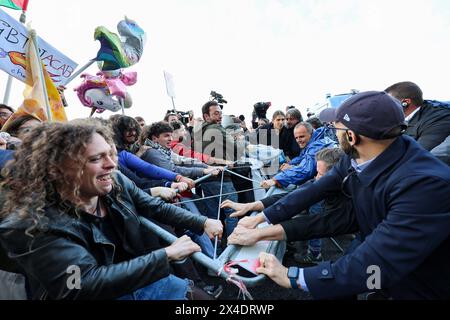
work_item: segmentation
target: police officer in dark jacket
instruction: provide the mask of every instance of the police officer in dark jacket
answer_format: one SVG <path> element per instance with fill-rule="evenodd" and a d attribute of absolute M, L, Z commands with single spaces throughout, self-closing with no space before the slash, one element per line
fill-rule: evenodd
<path fill-rule="evenodd" d="M 423 96 L 422 91 L 419 86 L 411 82 L 400 82 L 389 87 L 384 91 L 400 101 L 403 108 L 408 126 L 406 134 L 412 137 L 424 148 L 429 151 L 442 143 L 450 134 L 450 106 L 435 106 L 431 103 L 423 100 Z"/>
<path fill-rule="evenodd" d="M 322 229 L 330 235 L 343 234 L 359 230 L 363 243 L 352 252 L 334 262 L 324 262 L 315 267 L 301 269 L 294 267 L 287 269 L 272 255 L 261 253 L 260 258 L 261 267 L 256 271 L 266 274 L 282 287 L 308 290 L 317 300 L 348 296 L 374 290 L 381 290 L 385 296 L 397 299 L 450 299 L 450 212 L 450 168 L 422 148 L 411 137 L 399 136 L 404 128 L 404 115 L 400 104 L 383 92 L 364 92 L 351 97 L 338 108 L 324 111 L 321 116 L 324 121 L 334 121 L 340 144 L 347 155 L 324 177 L 304 188 L 294 191 L 261 213 L 270 220 L 285 219 L 332 194 L 343 192 L 352 202 L 353 208 L 342 221 L 333 218 L 335 225 Z M 284 222 L 283 227 L 288 239 L 295 237 L 294 222 Z"/>

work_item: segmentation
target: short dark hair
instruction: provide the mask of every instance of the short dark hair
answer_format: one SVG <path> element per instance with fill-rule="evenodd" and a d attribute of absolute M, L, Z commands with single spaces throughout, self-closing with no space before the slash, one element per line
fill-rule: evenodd
<path fill-rule="evenodd" d="M 158 122 L 151 124 L 147 132 L 147 137 L 145 138 L 152 139 L 153 136 L 158 137 L 162 134 L 165 133 L 169 132 L 171 133 L 173 132 L 173 128 L 172 127 L 168 122 L 164 121 L 159 121 L 161 122 Z"/>
<path fill-rule="evenodd" d="M 317 129 L 324 126 L 322 122 L 321 122 L 319 118 L 315 117 L 313 117 L 306 120 L 306 122 L 310 123 L 313 127 L 315 129 Z"/>
<path fill-rule="evenodd" d="M 171 122 L 170 125 L 173 129 L 173 130 L 177 130 L 184 127 L 184 125 L 179 121 L 173 121 L 175 122 Z"/>
<path fill-rule="evenodd" d="M 317 162 L 318 161 L 324 161 L 327 167 L 327 171 L 331 169 L 335 164 L 339 162 L 339 161 L 344 154 L 343 150 L 340 148 L 326 148 L 317 152 L 315 157 Z"/>
<path fill-rule="evenodd" d="M 209 114 L 210 107 L 215 106 L 219 106 L 219 104 L 215 101 L 209 101 L 203 105 L 202 108 L 202 117 L 205 113 L 206 114 L 210 115 Z"/>
<path fill-rule="evenodd" d="M 399 82 L 385 89 L 384 91 L 399 100 L 407 99 L 411 99 L 413 103 L 417 106 L 421 106 L 423 103 L 423 93 L 419 86 L 412 82 Z"/>
<path fill-rule="evenodd" d="M 164 118 L 164 121 L 168 122 L 169 116 L 177 116 L 177 118 L 179 118 L 178 114 L 174 111 L 170 111 L 168 112 L 167 112 Z"/>
<path fill-rule="evenodd" d="M 0 103 L 0 109 L 7 109 L 11 112 L 14 113 L 15 111 L 13 108 L 5 104 Z"/>
<path fill-rule="evenodd" d="M 289 109 L 286 113 L 286 118 L 289 115 L 296 119 L 300 122 L 304 121 L 302 115 L 300 111 L 294 107 L 294 108 Z"/>

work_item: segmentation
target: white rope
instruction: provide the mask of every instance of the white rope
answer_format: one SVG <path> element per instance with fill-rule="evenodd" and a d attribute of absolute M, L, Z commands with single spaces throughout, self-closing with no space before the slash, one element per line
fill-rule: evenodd
<path fill-rule="evenodd" d="M 219 200 L 218 207 L 217 220 L 220 221 L 220 213 L 222 200 L 223 188 L 223 182 L 224 178 L 225 170 L 227 170 L 227 167 L 224 167 L 224 170 L 222 171 L 220 189 Z M 216 260 L 217 256 L 218 237 L 218 235 L 216 235 L 215 238 L 214 253 L 213 260 Z"/>
<path fill-rule="evenodd" d="M 198 199 L 188 200 L 183 201 L 174 203 L 174 205 L 179 205 L 193 202 L 197 202 L 205 200 L 212 199 L 219 197 L 221 195 L 216 195 L 212 196 L 204 197 Z M 259 188 L 253 188 L 239 191 L 222 194 L 222 196 L 226 196 L 231 195 L 243 193 L 251 191 L 261 190 L 265 189 L 264 190 L 266 189 L 261 187 Z"/>
<path fill-rule="evenodd" d="M 225 169 L 227 170 L 223 170 L 229 173 L 239 177 L 243 179 L 248 181 L 257 183 L 261 183 L 261 181 L 254 180 L 247 177 L 243 176 L 228 169 Z"/>

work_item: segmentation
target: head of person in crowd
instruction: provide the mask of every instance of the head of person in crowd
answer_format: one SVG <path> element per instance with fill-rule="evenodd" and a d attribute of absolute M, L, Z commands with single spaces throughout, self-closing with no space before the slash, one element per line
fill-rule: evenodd
<path fill-rule="evenodd" d="M 114 138 L 116 145 L 119 150 L 127 150 L 135 143 L 136 143 L 141 133 L 141 127 L 137 121 L 133 118 L 128 116 L 121 115 L 120 117 L 115 118 L 112 122 L 112 126 L 114 133 Z"/>
<path fill-rule="evenodd" d="M 341 148 L 325 148 L 316 153 L 316 164 L 317 174 L 316 179 L 318 179 L 325 175 L 334 165 L 338 163 L 341 158 L 344 154 Z"/>
<path fill-rule="evenodd" d="M 120 114 L 116 113 L 117 114 L 113 114 L 109 117 L 109 121 L 111 121 L 111 123 L 116 121 L 117 120 L 124 115 Z"/>
<path fill-rule="evenodd" d="M 306 122 L 310 123 L 315 130 L 317 130 L 319 128 L 323 127 L 324 125 L 320 120 L 320 119 L 316 117 L 312 117 L 308 119 L 307 118 Z"/>
<path fill-rule="evenodd" d="M 44 207 L 49 203 L 58 203 L 68 215 L 76 216 L 76 211 L 70 210 L 72 208 L 79 208 L 89 202 L 91 198 L 108 194 L 113 189 L 113 181 L 111 175 L 116 166 L 116 153 L 110 130 L 106 127 L 96 124 L 95 119 L 83 120 L 83 124 L 44 123 L 33 128 L 25 137 L 20 147 L 16 152 L 15 161 L 7 167 L 4 181 L 0 186 L 1 192 L 6 196 L 2 213 L 3 217 L 18 210 L 20 218 L 32 217 L 36 224 L 43 221 Z"/>
<path fill-rule="evenodd" d="M 304 149 L 308 144 L 311 139 L 314 132 L 314 128 L 309 123 L 305 122 L 300 122 L 295 126 L 294 131 L 294 137 L 297 143 L 300 147 L 302 149 Z"/>
<path fill-rule="evenodd" d="M 5 129 L 3 130 L 7 132 L 12 136 L 21 139 L 23 139 L 24 135 L 29 132 L 32 128 L 42 123 L 41 122 L 38 118 L 37 118 L 31 115 L 21 115 L 16 118 L 12 121 L 7 124 L 7 128 L 2 128 Z"/>
<path fill-rule="evenodd" d="M 221 125 L 222 119 L 222 110 L 219 105 L 216 101 L 209 101 L 203 105 L 202 108 L 202 113 L 204 121 L 215 124 Z"/>
<path fill-rule="evenodd" d="M 180 119 L 178 115 L 175 111 L 171 111 L 169 112 L 165 115 L 164 120 L 165 121 L 169 123 L 176 122 L 174 121 L 179 121 Z"/>
<path fill-rule="evenodd" d="M 362 155 L 366 158 L 379 149 L 383 149 L 390 144 L 398 137 L 403 134 L 407 126 L 405 122 L 405 115 L 399 101 L 390 96 L 386 92 L 370 91 L 356 94 L 348 99 L 338 108 L 331 108 L 323 110 L 318 118 L 325 122 L 333 122 L 340 145 L 344 152 L 356 159 Z"/>
<path fill-rule="evenodd" d="M 144 118 L 140 117 L 141 116 L 136 116 L 135 119 L 141 127 L 142 129 L 146 124 Z"/>
<path fill-rule="evenodd" d="M 4 104 L 0 104 L 0 130 L 6 122 L 11 116 L 14 112 L 15 112 L 13 108 L 9 106 Z"/>
<path fill-rule="evenodd" d="M 148 127 L 146 127 L 143 133 L 140 141 L 145 141 L 147 139 L 165 148 L 170 149 L 170 145 L 173 140 L 173 128 L 168 122 L 162 121 L 154 123 Z"/>
<path fill-rule="evenodd" d="M 226 131 L 228 135 L 229 135 L 235 139 L 235 140 L 239 139 L 243 137 L 244 131 L 242 127 L 241 126 L 241 120 L 233 115 L 229 116 L 228 115 L 224 115 L 222 119 L 222 125 Z"/>
<path fill-rule="evenodd" d="M 286 111 L 285 109 L 286 113 L 290 110 L 292 109 L 296 109 L 296 107 L 291 105 L 292 106 L 286 106 Z"/>
<path fill-rule="evenodd" d="M 422 91 L 418 85 L 412 82 L 399 82 L 385 89 L 384 91 L 399 101 L 400 101 L 401 105 L 406 116 L 408 116 L 412 113 L 423 104 L 423 95 Z"/>
<path fill-rule="evenodd" d="M 275 129 L 280 130 L 283 128 L 285 121 L 285 115 L 283 111 L 279 110 L 277 111 L 275 111 L 272 116 L 272 120 L 273 128 Z"/>
<path fill-rule="evenodd" d="M 287 110 L 286 115 L 286 124 L 288 128 L 295 128 L 295 126 L 299 123 L 303 121 L 303 118 L 300 111 L 294 107 Z"/>
<path fill-rule="evenodd" d="M 188 133 L 185 126 L 179 121 L 175 121 L 171 123 L 170 124 L 173 129 L 173 131 L 172 136 L 174 141 L 181 142 L 185 141 L 187 137 Z"/>
<path fill-rule="evenodd" d="M 258 121 L 258 128 L 262 127 L 263 126 L 267 125 L 271 122 L 266 118 L 259 118 Z"/>

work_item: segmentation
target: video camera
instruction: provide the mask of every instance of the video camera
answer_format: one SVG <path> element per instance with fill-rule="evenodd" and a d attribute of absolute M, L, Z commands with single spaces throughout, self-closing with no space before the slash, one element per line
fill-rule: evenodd
<path fill-rule="evenodd" d="M 271 105 L 271 102 L 259 102 L 254 105 L 254 109 L 252 113 L 252 125 L 255 130 L 258 126 L 257 119 L 267 118 L 266 115 L 268 109 Z"/>
<path fill-rule="evenodd" d="M 224 96 L 214 91 L 211 91 L 210 96 L 211 94 L 212 101 L 216 101 L 219 105 L 222 110 L 223 108 L 223 104 L 227 104 L 227 101 L 222 97 Z"/>
<path fill-rule="evenodd" d="M 167 110 L 166 115 L 170 114 L 177 115 L 179 119 L 179 121 L 183 123 L 186 127 L 187 126 L 189 122 L 193 117 L 193 111 L 190 111 L 192 110 L 186 112 L 174 110 Z"/>

